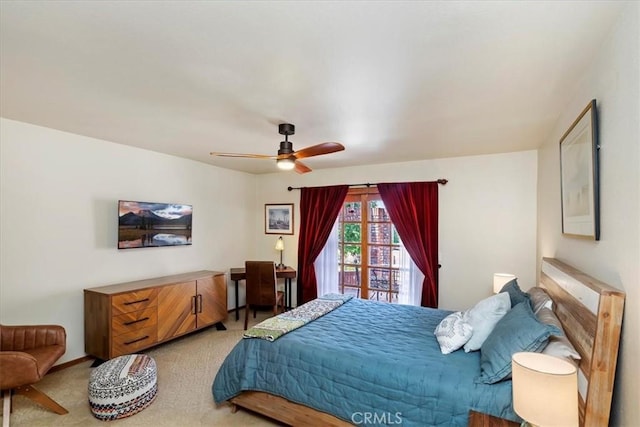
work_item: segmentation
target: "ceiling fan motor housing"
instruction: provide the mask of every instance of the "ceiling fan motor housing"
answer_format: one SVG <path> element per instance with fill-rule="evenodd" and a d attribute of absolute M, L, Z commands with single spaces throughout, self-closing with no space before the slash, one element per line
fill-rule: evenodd
<path fill-rule="evenodd" d="M 292 143 L 288 141 L 288 136 L 295 134 L 295 125 L 287 123 L 283 123 L 279 125 L 279 133 L 285 136 L 285 141 L 281 141 L 280 145 L 280 149 L 278 151 L 278 155 L 289 154 L 294 153 Z"/>
<path fill-rule="evenodd" d="M 281 141 L 280 144 L 280 148 L 278 151 L 278 155 L 287 154 L 292 154 L 293 150 L 292 143 L 288 141 Z"/>

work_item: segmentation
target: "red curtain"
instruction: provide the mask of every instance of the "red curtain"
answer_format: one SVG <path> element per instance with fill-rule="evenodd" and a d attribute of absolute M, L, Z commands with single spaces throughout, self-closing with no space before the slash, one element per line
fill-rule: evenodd
<path fill-rule="evenodd" d="M 411 183 L 379 183 L 377 187 L 391 220 L 395 226 L 401 239 L 413 261 L 425 276 L 422 288 L 421 306 L 437 308 L 438 302 L 438 182 L 413 182 Z"/>
<path fill-rule="evenodd" d="M 314 262 L 324 247 L 345 199 L 348 189 L 347 185 L 306 188 L 301 188 L 300 213 L 301 217 L 298 255 L 297 304 L 302 304 L 317 298 L 317 282 L 315 273 Z"/>

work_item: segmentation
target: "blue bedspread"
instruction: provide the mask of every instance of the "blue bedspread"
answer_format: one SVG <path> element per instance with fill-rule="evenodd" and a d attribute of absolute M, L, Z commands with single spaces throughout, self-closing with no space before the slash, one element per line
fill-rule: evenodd
<path fill-rule="evenodd" d="M 479 352 L 465 353 L 461 350 L 448 355 L 441 353 L 433 332 L 438 323 L 451 312 L 440 310 L 354 299 L 330 313 L 272 342 L 261 339 L 242 339 L 227 357 L 216 376 L 212 388 L 215 403 L 223 402 L 246 390 L 264 391 L 333 415 L 352 423 L 370 425 L 400 424 L 405 427 L 446 426 L 466 426 L 470 409 L 514 420 L 519 420 L 511 405 L 511 380 L 490 385 L 474 383 L 474 379 L 480 374 Z"/>

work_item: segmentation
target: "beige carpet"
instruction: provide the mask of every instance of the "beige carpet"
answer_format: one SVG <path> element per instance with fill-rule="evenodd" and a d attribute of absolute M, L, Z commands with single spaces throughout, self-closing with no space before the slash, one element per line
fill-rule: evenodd
<path fill-rule="evenodd" d="M 35 386 L 50 396 L 70 412 L 65 415 L 56 415 L 23 396 L 13 396 L 13 412 L 10 418 L 11 426 L 103 426 L 107 425 L 130 426 L 165 426 L 169 427 L 188 426 L 277 426 L 278 424 L 242 409 L 233 414 L 227 404 L 217 407 L 213 401 L 211 390 L 214 377 L 227 354 L 241 338 L 244 312 L 241 312 L 241 320 L 235 322 L 235 316 L 232 312 L 225 324 L 227 331 L 218 331 L 213 327 L 170 342 L 144 352 L 155 359 L 158 370 L 158 392 L 155 401 L 140 413 L 125 419 L 105 422 L 94 418 L 89 409 L 87 391 L 88 381 L 91 370 L 91 362 L 85 362 L 48 375 Z M 269 312 L 259 313 L 256 322 L 268 317 Z"/>

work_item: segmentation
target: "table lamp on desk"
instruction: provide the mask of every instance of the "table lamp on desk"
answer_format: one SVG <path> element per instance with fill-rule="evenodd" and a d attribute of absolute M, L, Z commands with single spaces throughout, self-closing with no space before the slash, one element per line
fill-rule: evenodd
<path fill-rule="evenodd" d="M 286 267 L 283 263 L 283 258 L 284 244 L 282 236 L 280 236 L 276 242 L 275 249 L 275 250 L 280 251 L 280 262 L 276 267 L 279 269 L 283 269 Z"/>

